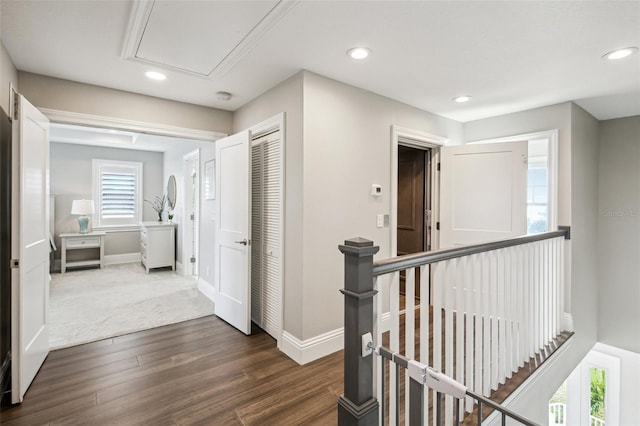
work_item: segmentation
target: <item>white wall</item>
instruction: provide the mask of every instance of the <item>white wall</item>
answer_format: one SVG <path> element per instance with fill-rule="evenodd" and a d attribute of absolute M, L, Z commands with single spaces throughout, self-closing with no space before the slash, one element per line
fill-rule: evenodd
<path fill-rule="evenodd" d="M 572 207 L 571 224 L 571 301 L 573 319 L 576 333 L 582 338 L 597 340 L 597 326 L 598 260 L 597 256 L 598 198 L 598 121 L 578 105 L 571 104 L 572 147 L 571 152 L 571 203 Z"/>
<path fill-rule="evenodd" d="M 10 84 L 13 84 L 15 90 L 18 90 L 18 76 L 17 71 L 8 53 L 0 39 L 0 106 L 7 114 L 9 113 L 10 95 Z"/>
<path fill-rule="evenodd" d="M 50 175 L 51 193 L 56 194 L 55 209 L 55 236 L 56 244 L 60 247 L 59 233 L 67 233 L 78 232 L 78 226 L 77 217 L 70 214 L 72 201 L 79 198 L 92 199 L 92 158 L 101 159 L 143 162 L 143 198 L 152 200 L 156 196 L 163 195 L 165 186 L 163 179 L 163 153 L 154 152 L 60 143 L 53 142 L 50 148 Z M 140 252 L 139 232 L 120 232 L 108 233 L 105 239 L 105 255 L 113 255 Z M 157 220 L 157 214 L 148 203 L 143 203 L 143 214 L 144 220 Z M 55 253 L 56 258 L 60 258 L 60 250 Z M 89 227 L 93 226 L 92 220 Z"/>
<path fill-rule="evenodd" d="M 92 85 L 19 71 L 18 76 L 21 93 L 37 107 L 87 114 L 117 118 L 141 122 L 167 125 L 186 128 L 229 133 L 231 129 L 232 119 L 232 112 L 143 95 Z"/>
<path fill-rule="evenodd" d="M 598 324 L 598 341 L 640 354 L 640 188 L 640 116 L 600 122 L 599 132 L 599 150 L 598 259 L 599 263 Z"/>

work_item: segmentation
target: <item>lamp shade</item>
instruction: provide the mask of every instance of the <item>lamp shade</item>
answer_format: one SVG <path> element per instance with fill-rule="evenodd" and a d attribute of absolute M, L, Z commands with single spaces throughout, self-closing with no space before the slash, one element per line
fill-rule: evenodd
<path fill-rule="evenodd" d="M 72 205 L 71 214 L 76 215 L 90 215 L 95 213 L 94 203 L 93 200 L 86 200 L 73 200 Z"/>

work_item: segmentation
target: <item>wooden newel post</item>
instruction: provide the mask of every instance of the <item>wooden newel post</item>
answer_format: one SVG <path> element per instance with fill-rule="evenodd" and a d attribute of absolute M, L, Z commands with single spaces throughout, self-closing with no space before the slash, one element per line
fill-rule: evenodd
<path fill-rule="evenodd" d="M 372 241 L 361 238 L 353 238 L 338 247 L 345 257 L 345 288 L 340 291 L 345 295 L 344 316 L 344 394 L 338 399 L 338 422 L 339 426 L 356 425 L 378 425 L 379 409 L 379 404 L 373 393 L 373 354 L 362 358 L 362 336 L 367 333 L 373 333 L 373 303 L 376 292 L 373 288 L 373 257 L 379 250 L 379 246 L 374 246 Z"/>

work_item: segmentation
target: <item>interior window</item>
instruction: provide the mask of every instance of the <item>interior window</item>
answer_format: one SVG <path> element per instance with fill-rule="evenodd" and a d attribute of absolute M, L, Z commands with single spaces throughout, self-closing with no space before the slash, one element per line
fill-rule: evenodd
<path fill-rule="evenodd" d="M 95 227 L 126 226 L 137 225 L 142 219 L 142 170 L 143 164 L 139 162 L 131 162 L 93 159 L 93 177 L 94 199 L 96 203 L 96 216 L 94 220 Z"/>
<path fill-rule="evenodd" d="M 549 181 L 548 177 L 549 173 L 548 160 L 548 139 L 541 139 L 539 140 L 531 140 L 528 144 L 528 166 L 527 189 L 527 234 L 534 234 L 549 231 Z"/>

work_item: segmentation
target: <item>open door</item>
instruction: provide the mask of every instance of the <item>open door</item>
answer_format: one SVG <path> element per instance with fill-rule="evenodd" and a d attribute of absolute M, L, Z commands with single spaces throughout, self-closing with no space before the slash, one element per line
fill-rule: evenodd
<path fill-rule="evenodd" d="M 505 143 L 462 145 L 441 148 L 441 182 L 440 193 L 441 207 L 440 248 L 444 249 L 463 245 L 475 244 L 519 236 L 526 235 L 527 201 L 527 159 L 528 147 L 526 141 Z"/>
<path fill-rule="evenodd" d="M 251 256 L 250 243 L 251 229 L 250 225 L 251 213 L 251 170 L 250 166 L 251 142 L 250 132 L 246 131 L 216 141 L 216 209 L 217 213 L 215 255 L 215 314 L 245 334 L 251 334 L 251 303 L 250 276 Z"/>
<path fill-rule="evenodd" d="M 49 255 L 50 251 L 49 228 L 49 120 L 21 95 L 18 95 L 18 117 L 14 120 L 12 182 L 12 362 L 11 376 L 12 380 L 12 403 L 22 402 L 24 395 L 49 352 L 48 306 L 50 277 L 49 272 Z"/>

